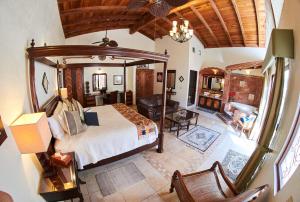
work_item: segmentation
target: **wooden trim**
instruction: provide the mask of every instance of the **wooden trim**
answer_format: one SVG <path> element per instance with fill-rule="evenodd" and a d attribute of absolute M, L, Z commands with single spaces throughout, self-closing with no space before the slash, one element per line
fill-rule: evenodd
<path fill-rule="evenodd" d="M 31 99 L 33 110 L 33 112 L 38 112 L 39 110 L 39 105 L 36 92 L 35 83 L 35 62 L 34 58 L 30 57 L 29 60 L 29 66 L 30 82 L 30 87 Z"/>
<path fill-rule="evenodd" d="M 181 6 L 175 8 L 170 11 L 169 15 L 173 13 L 175 13 L 190 7 L 193 6 L 198 5 L 196 4 L 202 3 L 201 1 L 197 0 L 192 0 L 187 3 Z"/>
<path fill-rule="evenodd" d="M 281 188 L 281 173 L 279 167 L 279 163 L 280 165 L 284 157 L 286 157 L 287 153 L 289 150 L 295 138 L 297 131 L 297 130 L 300 126 L 300 101 L 298 101 L 298 104 L 296 114 L 294 117 L 292 125 L 288 135 L 286 139 L 287 139 L 283 147 L 283 150 L 280 152 L 279 157 L 276 161 L 275 164 L 276 174 L 275 179 L 277 184 L 276 186 L 277 190 L 276 188 L 277 193 Z"/>
<path fill-rule="evenodd" d="M 35 61 L 39 62 L 46 65 L 50 67 L 56 68 L 57 66 L 57 64 L 50 60 L 44 57 L 40 58 L 37 58 Z"/>
<path fill-rule="evenodd" d="M 243 26 L 242 21 L 239 10 L 237 5 L 236 0 L 231 0 L 231 2 L 234 8 L 236 16 L 238 20 L 240 28 L 242 34 L 242 38 L 243 40 L 244 46 L 246 46 L 245 35 L 245 31 Z"/>
<path fill-rule="evenodd" d="M 156 141 L 150 144 L 144 145 L 133 150 L 120 154 L 119 155 L 108 158 L 101 160 L 94 164 L 85 165 L 83 170 L 85 170 L 93 168 L 107 164 L 123 159 L 128 157 L 146 150 L 151 148 L 159 144 L 159 140 L 157 138 Z"/>
<path fill-rule="evenodd" d="M 121 63 L 71 63 L 69 64 L 61 64 L 60 63 L 59 68 L 65 69 L 63 68 L 74 68 L 91 67 L 123 67 L 123 64 Z"/>
<path fill-rule="evenodd" d="M 259 13 L 257 0 L 252 0 L 255 8 L 256 23 L 257 27 L 256 25 L 257 33 L 257 43 L 258 47 L 261 47 L 261 39 L 260 34 L 261 30 L 259 29 L 261 29 L 259 17 Z"/>
<path fill-rule="evenodd" d="M 168 61 L 169 56 L 167 55 L 151 52 L 140 50 L 124 48 L 114 47 L 104 47 L 89 45 L 62 45 L 58 46 L 36 47 L 27 48 L 27 51 L 30 58 L 34 59 L 44 57 L 70 56 L 80 56 L 101 55 L 123 57 L 146 59 L 150 59 L 159 61 L 164 62 Z"/>
<path fill-rule="evenodd" d="M 229 42 L 232 47 L 233 45 L 233 44 L 230 34 L 223 18 L 216 4 L 215 4 L 214 0 L 209 0 L 209 1 L 211 5 L 211 6 L 218 17 L 219 21 L 220 21 L 225 32 L 227 36 Z"/>
<path fill-rule="evenodd" d="M 226 71 L 240 70 L 247 69 L 258 69 L 262 68 L 263 62 L 264 62 L 262 59 L 261 61 L 257 61 L 251 62 L 242 63 L 238 64 L 230 65 L 226 67 L 225 68 Z"/>
<path fill-rule="evenodd" d="M 124 84 L 124 95 L 123 93 L 124 99 L 124 104 L 126 104 L 126 62 L 125 60 L 123 70 Z"/>
<path fill-rule="evenodd" d="M 192 5 L 191 7 L 190 5 L 190 7 L 192 11 L 206 28 L 209 32 L 215 41 L 218 47 L 219 46 L 220 46 L 219 42 L 217 38 L 208 24 L 204 18 L 198 10 Z"/>

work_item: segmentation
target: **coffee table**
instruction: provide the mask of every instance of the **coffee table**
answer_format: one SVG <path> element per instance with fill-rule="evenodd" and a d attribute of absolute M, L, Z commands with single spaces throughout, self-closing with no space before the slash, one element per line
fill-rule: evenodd
<path fill-rule="evenodd" d="M 181 109 L 176 112 L 168 114 L 166 114 L 165 118 L 171 122 L 170 127 L 170 132 L 175 131 L 177 131 L 177 138 L 179 135 L 179 131 L 182 129 L 186 129 L 188 132 L 191 122 L 192 119 L 196 118 L 195 125 L 196 127 L 198 121 L 199 113 L 194 112 L 189 110 L 183 109 Z M 175 127 L 176 125 L 176 130 L 171 129 L 174 127 Z"/>

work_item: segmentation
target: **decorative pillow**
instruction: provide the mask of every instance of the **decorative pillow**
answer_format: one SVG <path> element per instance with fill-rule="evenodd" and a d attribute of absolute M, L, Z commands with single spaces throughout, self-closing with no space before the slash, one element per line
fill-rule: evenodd
<path fill-rule="evenodd" d="M 73 101 L 71 102 L 67 99 L 63 99 L 63 104 L 64 108 L 67 108 L 66 112 L 67 111 L 76 111 L 76 107 L 74 106 Z"/>
<path fill-rule="evenodd" d="M 54 138 L 61 140 L 62 140 L 64 136 L 64 132 L 60 124 L 57 119 L 56 115 L 54 115 L 48 118 L 48 122 L 50 127 L 50 129 Z"/>
<path fill-rule="evenodd" d="M 91 126 L 99 126 L 99 122 L 97 112 L 84 112 L 84 116 L 86 125 Z"/>
<path fill-rule="evenodd" d="M 59 101 L 53 113 L 54 115 L 58 115 L 62 109 L 63 107 L 63 103 L 60 101 Z"/>
<path fill-rule="evenodd" d="M 81 119 L 83 123 L 84 121 L 85 123 L 84 117 L 84 113 L 82 105 L 76 100 L 74 99 L 72 99 L 72 103 L 75 109 L 75 111 L 78 111 Z"/>
<path fill-rule="evenodd" d="M 78 111 L 64 111 L 65 119 L 67 124 L 68 134 L 72 136 L 82 132 L 86 129 L 86 125 L 82 124 Z"/>

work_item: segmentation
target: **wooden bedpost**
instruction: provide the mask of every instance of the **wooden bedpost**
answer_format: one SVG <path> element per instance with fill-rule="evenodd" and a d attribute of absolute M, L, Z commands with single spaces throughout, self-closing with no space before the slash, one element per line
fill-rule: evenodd
<path fill-rule="evenodd" d="M 167 62 L 164 62 L 163 71 L 163 78 L 162 95 L 162 103 L 161 112 L 160 125 L 159 138 L 159 142 L 157 152 L 162 153 L 163 151 L 164 133 L 165 116 L 166 106 L 166 88 L 167 70 Z M 165 55 L 167 55 L 167 50 L 165 50 Z"/>
<path fill-rule="evenodd" d="M 123 93 L 124 99 L 124 104 L 126 104 L 126 59 L 124 62 L 124 77 L 123 75 L 124 79 L 124 95 Z"/>

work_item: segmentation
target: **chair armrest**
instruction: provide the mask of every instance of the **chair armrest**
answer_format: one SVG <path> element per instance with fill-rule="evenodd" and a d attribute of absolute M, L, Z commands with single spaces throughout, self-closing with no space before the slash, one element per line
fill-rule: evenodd
<path fill-rule="evenodd" d="M 233 202 L 248 201 L 261 201 L 261 202 L 265 201 L 264 197 L 265 197 L 269 190 L 269 185 L 265 185 L 252 189 L 248 190 L 234 197 L 226 199 L 229 201 Z"/>
<path fill-rule="evenodd" d="M 166 102 L 166 105 L 173 107 L 177 109 L 178 109 L 179 105 L 179 102 L 173 100 L 169 100 L 169 98 Z"/>

